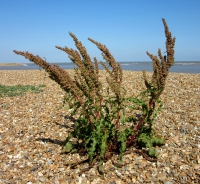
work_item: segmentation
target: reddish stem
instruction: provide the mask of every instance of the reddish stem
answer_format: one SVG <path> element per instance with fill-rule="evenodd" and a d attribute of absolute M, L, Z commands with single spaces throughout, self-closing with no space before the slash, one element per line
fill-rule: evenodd
<path fill-rule="evenodd" d="M 89 115 L 87 114 L 86 113 L 86 118 L 87 118 L 92 129 L 94 130 L 94 126 L 91 120 Z M 79 102 L 85 112 L 86 112 L 86 111 L 81 100 L 79 100 L 79 99 L 74 93 L 74 98 L 77 99 L 75 100 Z"/>
<path fill-rule="evenodd" d="M 127 147 L 131 144 L 138 134 L 138 132 L 147 116 L 148 112 L 146 112 L 146 113 L 142 118 L 137 124 L 135 128 L 134 129 L 135 134 L 129 137 L 129 140 L 127 140 L 126 145 Z M 154 95 L 149 102 L 149 108 L 151 109 L 154 102 L 156 98 L 156 95 Z"/>
<path fill-rule="evenodd" d="M 120 110 L 118 110 L 118 113 L 116 122 L 116 126 L 115 127 L 117 133 L 119 126 L 120 113 Z"/>
<path fill-rule="evenodd" d="M 100 109 L 102 109 L 102 98 L 100 98 L 100 103 L 99 101 L 100 105 Z M 97 111 L 97 116 L 99 120 L 100 117 L 100 113 L 101 112 Z"/>

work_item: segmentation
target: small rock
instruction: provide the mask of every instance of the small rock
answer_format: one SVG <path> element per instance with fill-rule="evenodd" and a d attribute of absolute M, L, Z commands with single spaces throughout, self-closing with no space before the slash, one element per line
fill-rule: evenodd
<path fill-rule="evenodd" d="M 185 134 L 186 132 L 185 126 L 182 126 L 180 130 L 180 132 L 181 134 Z"/>
<path fill-rule="evenodd" d="M 36 171 L 39 167 L 40 166 L 36 166 L 32 168 L 31 167 L 31 171 Z"/>
<path fill-rule="evenodd" d="M 163 181 L 163 184 L 173 184 L 173 182 L 169 181 Z"/>
<path fill-rule="evenodd" d="M 42 176 L 44 175 L 40 172 L 38 172 L 38 176 Z"/>
<path fill-rule="evenodd" d="M 116 173 L 118 177 L 122 178 L 122 174 L 117 170 L 116 169 Z"/>
<path fill-rule="evenodd" d="M 108 169 L 111 171 L 114 171 L 115 169 L 116 168 L 112 167 Z"/>
<path fill-rule="evenodd" d="M 39 181 L 43 183 L 44 181 L 45 183 L 45 178 L 43 177 L 38 179 L 40 180 Z"/>
<path fill-rule="evenodd" d="M 52 160 L 49 159 L 47 162 L 48 165 L 51 165 L 52 164 Z"/>

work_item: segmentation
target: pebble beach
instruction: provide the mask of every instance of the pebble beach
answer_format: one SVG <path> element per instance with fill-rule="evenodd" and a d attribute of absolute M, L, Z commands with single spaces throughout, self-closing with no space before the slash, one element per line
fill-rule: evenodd
<path fill-rule="evenodd" d="M 103 164 L 105 173 L 102 175 L 98 173 L 96 165 L 88 171 L 80 174 L 81 170 L 88 167 L 87 163 L 79 165 L 72 170 L 66 163 L 71 162 L 77 162 L 87 158 L 76 154 L 61 154 L 62 144 L 73 127 L 73 122 L 66 116 L 70 113 L 62 106 L 63 98 L 65 93 L 55 82 L 48 78 L 48 74 L 43 70 L 0 70 L 0 84 L 12 86 L 15 85 L 46 85 L 41 93 L 37 93 L 28 92 L 22 96 L 4 97 L 0 97 L 0 183 L 9 184 L 37 184 L 41 183 L 50 184 L 83 184 L 87 183 L 96 184 L 130 184 L 134 183 L 138 184 L 142 183 L 153 184 L 196 184 L 200 183 L 200 74 L 173 73 L 169 73 L 167 80 L 165 89 L 161 96 L 163 104 L 163 108 L 154 122 L 154 128 L 157 135 L 163 137 L 165 141 L 165 145 L 156 148 L 158 155 L 158 162 L 150 162 L 134 152 L 128 154 L 123 157 L 124 166 L 120 168 L 116 167 L 110 160 Z M 123 84 L 129 95 L 136 96 L 145 89 L 142 72 L 130 71 L 124 71 L 123 76 Z M 105 81 L 105 71 L 99 71 L 103 82 Z M 147 71 L 147 75 L 150 79 L 152 73 Z M 114 155 L 112 159 L 116 160 L 118 155 Z M 74 71 L 68 70 L 72 76 Z"/>

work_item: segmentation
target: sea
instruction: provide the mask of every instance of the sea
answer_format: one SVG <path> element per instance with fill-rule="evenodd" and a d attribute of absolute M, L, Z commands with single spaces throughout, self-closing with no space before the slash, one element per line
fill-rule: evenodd
<path fill-rule="evenodd" d="M 170 72 L 181 73 L 185 73 L 196 74 L 200 73 L 200 61 L 177 61 L 169 70 Z M 138 62 L 134 61 L 135 62 L 117 62 L 120 63 L 123 70 L 136 71 L 144 71 L 142 70 L 149 71 L 153 71 L 153 69 L 152 62 L 141 62 L 143 61 Z M 20 66 L 0 66 L 0 70 L 41 70 L 41 68 L 37 65 L 34 63 L 31 62 L 27 63 L 22 63 L 22 65 Z M 66 62 L 61 62 L 59 63 L 50 63 L 51 65 L 56 64 L 62 68 L 65 69 L 72 69 L 76 67 L 76 65 L 72 63 Z M 102 64 L 99 64 L 99 68 L 100 70 L 105 69 L 100 65 Z"/>

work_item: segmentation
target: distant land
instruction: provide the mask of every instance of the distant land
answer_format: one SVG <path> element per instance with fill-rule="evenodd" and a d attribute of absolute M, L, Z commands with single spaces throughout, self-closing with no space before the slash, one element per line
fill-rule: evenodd
<path fill-rule="evenodd" d="M 17 63 L 0 63 L 0 67 L 9 66 L 23 66 L 23 64 Z"/>

